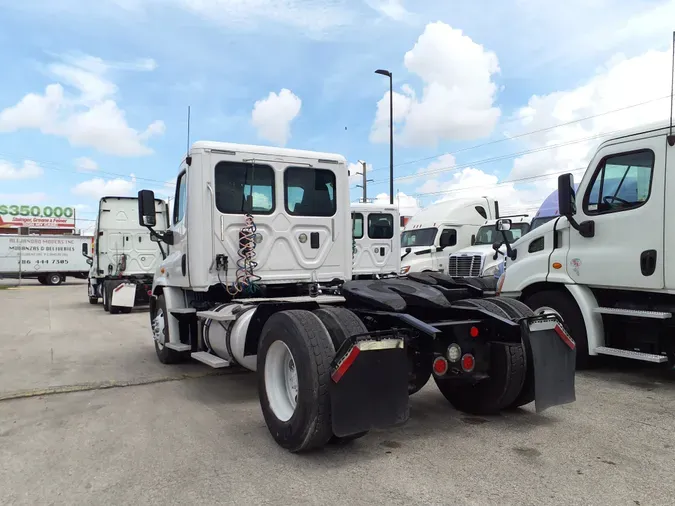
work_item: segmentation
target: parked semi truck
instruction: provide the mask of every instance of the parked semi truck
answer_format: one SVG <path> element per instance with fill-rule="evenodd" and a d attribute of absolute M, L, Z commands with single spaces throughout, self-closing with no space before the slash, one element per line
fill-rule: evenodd
<path fill-rule="evenodd" d="M 577 345 L 577 364 L 582 367 L 587 365 L 594 355 L 610 355 L 657 363 L 673 362 L 675 347 L 673 337 L 675 305 L 675 270 L 667 262 L 675 249 L 675 228 L 672 223 L 675 200 L 669 197 L 675 194 L 675 139 L 669 126 L 661 124 L 630 131 L 603 142 L 596 151 L 577 190 L 570 174 L 559 176 L 557 195 L 559 216 L 533 230 L 514 245 L 497 287 L 501 295 L 522 300 L 537 314 L 554 314 L 561 317 Z"/>
<path fill-rule="evenodd" d="M 158 263 L 163 259 L 164 251 L 162 246 L 145 227 L 140 226 L 138 222 L 138 199 L 133 197 L 118 197 L 112 196 L 100 198 L 95 234 L 90 248 L 86 245 L 82 245 L 82 255 L 88 258 L 91 265 L 88 280 L 88 295 L 90 304 L 97 304 L 101 298 L 104 310 L 113 314 L 131 312 L 134 306 L 149 303 L 153 277 Z M 168 204 L 163 200 L 154 200 L 154 206 L 158 231 L 166 230 L 168 226 Z"/>
<path fill-rule="evenodd" d="M 65 281 L 67 277 L 86 279 L 90 267 L 80 253 L 83 245 L 86 247 L 91 239 L 90 237 L 71 235 L 0 235 L 0 277 L 8 278 L 37 279 L 42 285 L 59 285 Z"/>
<path fill-rule="evenodd" d="M 447 273 L 449 254 L 471 245 L 479 228 L 488 220 L 496 219 L 498 214 L 498 203 L 486 196 L 476 198 L 461 198 L 439 202 L 421 210 L 409 220 L 401 236 L 401 247 L 402 253 L 400 274 L 405 275 L 416 272 L 438 272 Z"/>
<path fill-rule="evenodd" d="M 351 203 L 353 239 L 353 263 L 352 272 L 354 279 L 372 279 L 385 276 L 398 275 L 400 268 L 400 221 L 398 209 L 390 205 L 362 203 L 357 204 Z"/>
<path fill-rule="evenodd" d="M 506 249 L 504 245 L 505 240 L 512 244 L 523 236 L 530 230 L 530 220 L 528 215 L 505 216 L 504 218 L 509 218 L 511 223 L 510 230 L 503 232 L 497 230 L 497 220 L 487 220 L 478 230 L 470 247 L 462 249 L 450 255 L 448 262 L 448 275 L 455 277 L 494 278 L 505 258 Z"/>
<path fill-rule="evenodd" d="M 370 430 L 404 423 L 409 418 L 409 396 L 423 387 L 432 376 L 446 399 L 456 408 L 470 413 L 493 413 L 534 401 L 537 409 L 574 401 L 574 346 L 555 315 L 534 316 L 524 304 L 505 298 L 482 298 L 480 290 L 438 273 L 413 274 L 406 279 L 352 280 L 352 227 L 346 159 L 340 155 L 269 147 L 202 141 L 194 143 L 180 164 L 172 226 L 164 233 L 153 228 L 159 223 L 153 191 L 139 191 L 139 222 L 167 247 L 168 255 L 159 265 L 153 281 L 149 315 L 157 358 L 167 364 L 193 359 L 215 368 L 238 367 L 257 372 L 260 406 L 269 431 L 278 444 L 294 453 L 320 447 L 331 441 L 345 442 L 362 436 Z M 337 288 L 339 295 L 321 295 L 323 287 Z"/>

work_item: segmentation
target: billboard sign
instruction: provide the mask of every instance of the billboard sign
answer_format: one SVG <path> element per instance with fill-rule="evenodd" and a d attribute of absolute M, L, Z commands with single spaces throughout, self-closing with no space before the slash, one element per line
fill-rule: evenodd
<path fill-rule="evenodd" d="M 0 203 L 0 228 L 19 228 L 21 227 L 49 229 L 75 229 L 75 208 L 71 207 L 53 206 L 21 205 L 7 205 Z"/>

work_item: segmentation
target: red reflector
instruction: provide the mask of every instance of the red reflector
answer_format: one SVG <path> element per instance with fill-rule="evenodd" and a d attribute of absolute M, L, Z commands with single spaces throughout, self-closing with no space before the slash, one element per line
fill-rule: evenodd
<path fill-rule="evenodd" d="M 332 380 L 336 383 L 340 380 L 359 354 L 360 350 L 358 347 L 354 346 L 346 357 L 338 367 L 332 374 Z"/>
<path fill-rule="evenodd" d="M 153 295 L 152 290 L 148 290 L 148 296 L 152 296 Z"/>
<path fill-rule="evenodd" d="M 438 357 L 434 360 L 433 364 L 433 368 L 434 372 L 438 375 L 443 375 L 447 372 L 448 368 L 448 364 L 444 357 Z"/>
<path fill-rule="evenodd" d="M 462 357 L 462 369 L 466 372 L 470 372 L 474 369 L 475 365 L 475 361 L 473 356 L 471 354 L 467 354 Z"/>
<path fill-rule="evenodd" d="M 474 338 L 478 337 L 479 333 L 479 329 L 477 327 L 473 326 L 470 329 L 470 335 L 473 339 Z"/>
<path fill-rule="evenodd" d="M 571 350 L 575 349 L 576 345 L 575 341 L 569 336 L 562 326 L 558 324 L 557 326 L 556 324 L 555 330 L 558 335 L 563 341 Z"/>

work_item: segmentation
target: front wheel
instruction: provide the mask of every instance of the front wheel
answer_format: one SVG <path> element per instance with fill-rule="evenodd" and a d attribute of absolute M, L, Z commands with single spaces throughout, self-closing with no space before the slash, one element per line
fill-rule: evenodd
<path fill-rule="evenodd" d="M 581 370 L 589 367 L 590 361 L 587 335 L 586 328 L 582 313 L 574 299 L 565 292 L 553 290 L 549 290 L 536 293 L 531 295 L 524 301 L 526 305 L 530 307 L 536 315 L 550 314 L 554 314 L 559 317 L 568 332 L 576 344 L 576 368 Z"/>
<path fill-rule="evenodd" d="M 329 394 L 330 364 L 335 352 L 331 339 L 325 327 L 317 316 L 306 310 L 288 310 L 276 313 L 267 320 L 262 331 L 257 356 L 258 386 L 260 404 L 268 429 L 277 444 L 294 453 L 322 447 L 332 438 L 331 403 Z"/>
<path fill-rule="evenodd" d="M 166 307 L 166 302 L 163 294 L 157 297 L 155 309 L 150 315 L 151 325 L 156 353 L 160 362 L 164 364 L 175 364 L 183 361 L 184 355 L 180 352 L 166 347 L 164 343 L 169 342 L 169 338 L 168 313 Z"/>

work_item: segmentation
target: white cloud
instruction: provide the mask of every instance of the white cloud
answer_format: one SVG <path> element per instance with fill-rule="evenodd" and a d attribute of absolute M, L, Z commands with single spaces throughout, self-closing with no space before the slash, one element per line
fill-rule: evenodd
<path fill-rule="evenodd" d="M 130 180 L 119 178 L 107 180 L 102 178 L 97 178 L 82 182 L 72 188 L 72 193 L 79 196 L 91 198 L 97 200 L 105 196 L 131 196 L 135 190 L 136 184 L 136 178 L 132 173 Z"/>
<path fill-rule="evenodd" d="M 0 111 L 0 132 L 12 132 L 24 129 L 38 129 L 44 134 L 66 138 L 75 147 L 92 147 L 106 154 L 122 156 L 137 156 L 151 154 L 152 150 L 144 143 L 152 137 L 163 134 L 165 125 L 160 121 L 155 121 L 144 131 L 140 132 L 128 125 L 124 111 L 119 108 L 115 100 L 118 89 L 108 76 L 111 69 L 143 71 L 155 69 L 154 60 L 141 60 L 129 63 L 109 63 L 90 55 L 65 56 L 61 61 L 49 65 L 48 71 L 58 82 L 47 86 L 43 94 L 29 93 L 15 105 Z M 66 92 L 67 88 L 73 89 L 74 93 Z"/>
<path fill-rule="evenodd" d="M 394 199 L 394 204 L 398 207 L 400 216 L 412 216 L 420 210 L 417 199 L 402 192 L 398 192 Z M 389 193 L 380 193 L 375 197 L 374 202 L 375 204 L 384 205 L 389 205 L 390 201 Z"/>
<path fill-rule="evenodd" d="M 394 92 L 394 120 L 401 130 L 395 135 L 402 145 L 415 146 L 435 146 L 439 141 L 449 139 L 464 140 L 490 135 L 500 116 L 500 109 L 494 105 L 497 88 L 492 76 L 500 71 L 497 56 L 475 42 L 461 31 L 441 22 L 429 23 L 412 49 L 405 54 L 404 63 L 408 71 L 418 76 L 425 84 L 420 98 L 409 84 L 402 87 L 402 93 Z M 375 119 L 370 138 L 372 142 L 384 142 L 388 140 L 389 110 L 389 93 L 378 102 Z"/>
<path fill-rule="evenodd" d="M 539 130 L 588 117 L 592 118 L 521 137 L 526 149 L 549 148 L 515 158 L 510 179 L 520 179 L 544 174 L 585 168 L 598 145 L 613 133 L 646 124 L 668 119 L 671 63 L 671 51 L 650 51 L 629 60 L 619 54 L 611 58 L 607 64 L 599 69 L 597 74 L 577 88 L 541 96 L 532 96 L 526 106 L 517 111 L 516 116 L 518 120 L 510 135 Z"/>
<path fill-rule="evenodd" d="M 413 16 L 403 5 L 403 0 L 366 0 L 366 3 L 372 8 L 384 15 L 396 21 L 403 21 Z"/>
<path fill-rule="evenodd" d="M 22 167 L 16 167 L 8 161 L 0 160 L 0 180 L 13 180 L 32 179 L 40 177 L 43 173 L 43 169 L 35 162 L 30 160 L 24 160 Z"/>
<path fill-rule="evenodd" d="M 98 164 L 93 160 L 87 157 L 80 157 L 75 160 L 75 166 L 78 171 L 85 172 L 89 172 L 98 170 Z"/>
<path fill-rule="evenodd" d="M 259 136 L 280 146 L 284 146 L 290 137 L 290 131 L 291 123 L 298 115 L 300 111 L 302 102 L 298 97 L 289 90 L 284 88 L 278 93 L 272 92 L 265 98 L 255 102 L 252 113 L 252 123 L 256 127 Z"/>

